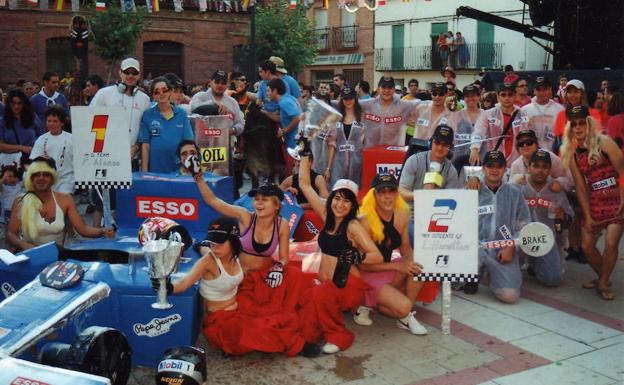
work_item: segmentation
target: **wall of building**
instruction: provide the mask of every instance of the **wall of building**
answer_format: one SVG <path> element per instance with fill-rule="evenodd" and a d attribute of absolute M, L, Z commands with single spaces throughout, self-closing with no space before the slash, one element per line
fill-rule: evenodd
<path fill-rule="evenodd" d="M 375 14 L 375 48 L 392 48 L 392 25 L 405 24 L 404 47 L 431 45 L 431 23 L 448 22 L 448 30 L 455 32 L 460 31 L 468 43 L 477 43 L 477 21 L 473 19 L 455 17 L 455 11 L 460 6 L 467 6 L 516 21 L 529 20 L 528 10 L 523 13 L 523 3 L 518 0 L 503 0 L 491 1 L 469 0 L 449 0 L 445 1 L 414 1 L 407 3 L 396 1 L 388 1 L 386 6 L 380 7 Z M 512 64 L 516 70 L 535 70 L 552 69 L 552 57 L 548 56 L 542 47 L 517 32 L 494 26 L 494 43 L 504 43 L 502 50 L 502 64 Z M 418 78 L 429 79 L 436 76 L 437 71 L 417 71 L 413 75 Z M 458 76 L 458 86 L 463 81 L 469 82 L 478 71 L 469 71 L 462 76 Z M 375 80 L 379 79 L 385 72 L 375 71 Z M 404 73 L 396 73 L 395 77 L 406 77 L 411 75 Z"/>
<path fill-rule="evenodd" d="M 246 14 L 200 13 L 196 10 L 186 10 L 181 14 L 176 14 L 172 11 L 163 10 L 159 13 L 149 16 L 151 24 L 144 32 L 136 47 L 136 56 L 142 61 L 143 42 L 165 40 L 183 44 L 183 77 L 186 83 L 204 83 L 216 69 L 232 70 L 233 46 L 246 42 L 245 35 L 249 28 L 249 18 Z M 5 86 L 20 79 L 39 80 L 46 69 L 46 39 L 58 37 L 69 37 L 69 24 L 72 16 L 71 12 L 44 11 L 32 9 L 8 10 L 0 8 L 0 51 L 2 55 L 0 62 L 0 85 Z M 99 75 L 106 79 L 108 72 L 108 66 L 91 52 L 88 57 L 89 73 Z M 79 13 L 88 18 L 90 13 Z"/>

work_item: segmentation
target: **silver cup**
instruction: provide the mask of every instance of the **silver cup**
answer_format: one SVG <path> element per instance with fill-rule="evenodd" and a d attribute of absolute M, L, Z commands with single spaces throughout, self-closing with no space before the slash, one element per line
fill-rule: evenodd
<path fill-rule="evenodd" d="M 151 279 L 158 279 L 160 284 L 158 294 L 158 302 L 152 303 L 152 308 L 159 309 L 168 309 L 174 306 L 167 301 L 167 292 L 166 283 L 169 276 L 177 271 L 180 259 L 183 244 L 179 239 L 161 240 L 150 240 L 143 246 L 143 250 L 145 257 L 148 262 L 148 273 Z"/>

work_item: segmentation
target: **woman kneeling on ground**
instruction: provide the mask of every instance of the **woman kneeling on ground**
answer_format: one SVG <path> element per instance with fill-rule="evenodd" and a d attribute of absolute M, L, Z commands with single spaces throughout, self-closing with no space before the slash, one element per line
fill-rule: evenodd
<path fill-rule="evenodd" d="M 361 278 L 372 287 L 365 295 L 365 306 L 360 306 L 354 315 L 354 320 L 357 324 L 365 326 L 372 325 L 372 321 L 369 317 L 371 307 L 375 307 L 384 314 L 390 317 L 397 318 L 397 327 L 409 330 L 413 335 L 427 335 L 427 329 L 418 322 L 414 316 L 413 306 L 424 282 L 414 281 L 413 276 L 421 273 L 421 265 L 413 261 L 413 252 L 409 239 L 408 225 L 410 212 L 407 204 L 398 194 L 398 182 L 394 176 L 387 174 L 377 174 L 373 180 L 371 188 L 365 196 L 360 207 L 360 222 L 372 238 L 383 256 L 383 264 L 361 265 Z M 400 260 L 390 260 L 394 249 L 399 249 L 402 257 Z"/>
<path fill-rule="evenodd" d="M 325 225 L 319 236 L 318 241 L 322 254 L 318 277 L 321 283 L 312 289 L 308 298 L 304 298 L 301 313 L 302 331 L 306 341 L 316 343 L 324 338 L 326 342 L 321 351 L 330 354 L 347 349 L 354 341 L 354 334 L 345 327 L 342 312 L 356 309 L 363 300 L 365 291 L 370 288 L 360 277 L 359 264 L 381 263 L 383 258 L 356 217 L 358 206 L 356 198 L 358 190 L 357 185 L 352 181 L 343 179 L 336 181 L 327 201 L 320 198 L 311 185 L 309 175 L 310 162 L 307 155 L 312 152 L 304 138 L 304 148 L 299 168 L 300 187 L 314 211 L 321 217 Z"/>

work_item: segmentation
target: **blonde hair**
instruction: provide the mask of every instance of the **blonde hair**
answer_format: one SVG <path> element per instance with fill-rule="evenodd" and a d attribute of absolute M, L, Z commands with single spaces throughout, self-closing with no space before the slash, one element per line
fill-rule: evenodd
<path fill-rule="evenodd" d="M 573 134 L 570 121 L 567 122 L 564 130 L 563 141 L 561 148 L 562 163 L 568 168 L 573 160 L 573 155 L 577 147 L 583 147 L 588 149 L 588 161 L 589 165 L 593 165 L 602 159 L 602 135 L 599 134 L 597 130 L 598 126 L 595 121 L 591 116 L 586 117 L 587 125 L 587 134 L 583 143 L 578 143 Z"/>
<path fill-rule="evenodd" d="M 359 214 L 367 219 L 371 232 L 371 236 L 374 242 L 378 244 L 383 241 L 384 237 L 383 230 L 383 225 L 379 216 L 376 210 L 376 205 L 375 188 L 371 188 L 366 194 L 363 199 L 359 209 Z M 397 194 L 397 198 L 395 204 L 395 210 L 402 210 L 409 211 L 409 206 L 401 196 Z"/>
<path fill-rule="evenodd" d="M 24 179 L 24 185 L 26 192 L 19 200 L 20 212 L 20 217 L 22 232 L 26 237 L 28 239 L 37 239 L 39 234 L 34 220 L 40 213 L 43 203 L 38 196 L 34 193 L 34 189 L 32 181 L 34 174 L 41 172 L 52 174 L 52 184 L 56 183 L 58 176 L 56 170 L 43 160 L 35 161 L 29 166 Z"/>

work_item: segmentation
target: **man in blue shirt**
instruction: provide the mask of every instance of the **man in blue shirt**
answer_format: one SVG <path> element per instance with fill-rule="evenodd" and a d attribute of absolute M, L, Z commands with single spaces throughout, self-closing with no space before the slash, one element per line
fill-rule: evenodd
<path fill-rule="evenodd" d="M 269 61 L 266 61 L 259 65 L 259 76 L 263 79 L 259 84 L 257 98 L 260 101 L 267 116 L 276 122 L 279 122 L 279 115 L 278 113 L 279 107 L 277 103 L 269 98 L 267 91 L 267 83 L 272 80 L 278 78 L 275 64 Z M 287 83 L 284 83 L 286 89 L 285 93 L 290 93 L 289 87 Z"/>
<path fill-rule="evenodd" d="M 44 113 L 47 107 L 54 105 L 60 105 L 69 115 L 69 106 L 67 100 L 62 94 L 58 92 L 59 86 L 59 75 L 54 72 L 45 72 L 43 76 L 43 87 L 39 93 L 33 95 L 30 100 L 35 113 L 43 123 L 45 120 Z"/>
<path fill-rule="evenodd" d="M 300 120 L 301 110 L 297 101 L 293 96 L 286 94 L 285 84 L 283 80 L 279 79 L 274 79 L 268 82 L 268 96 L 279 105 L 280 125 L 281 127 L 278 132 L 277 136 L 283 140 L 286 148 L 292 148 L 296 147 L 296 138 L 298 131 L 298 127 Z M 284 150 L 285 155 L 286 169 L 289 175 L 292 168 L 292 159 Z"/>
<path fill-rule="evenodd" d="M 291 95 L 299 101 L 301 94 L 300 88 L 298 83 L 292 76 L 288 75 L 288 71 L 284 68 L 284 61 L 280 57 L 272 56 L 268 60 L 276 65 L 276 75 L 286 83 L 288 87 L 290 95 Z"/>

